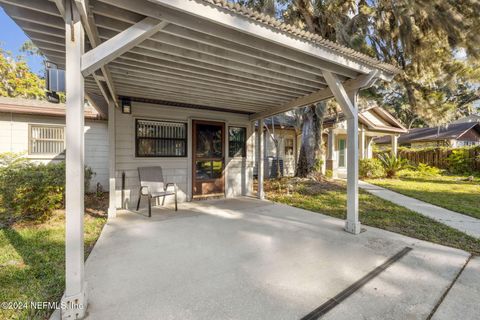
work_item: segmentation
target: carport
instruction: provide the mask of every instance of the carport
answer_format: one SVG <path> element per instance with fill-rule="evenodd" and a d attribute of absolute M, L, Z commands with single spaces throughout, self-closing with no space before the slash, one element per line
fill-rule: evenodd
<path fill-rule="evenodd" d="M 152 102 L 170 103 L 173 112 L 180 112 L 186 107 L 209 110 L 246 114 L 253 125 L 256 120 L 262 128 L 264 118 L 327 99 L 335 97 L 346 116 L 348 128 L 348 208 L 345 230 L 356 235 L 361 231 L 358 216 L 358 130 L 357 95 L 359 90 L 370 87 L 377 80 L 391 80 L 398 71 L 396 68 L 292 26 L 283 24 L 273 18 L 222 0 L 65 0 L 0 0 L 1 5 L 52 63 L 66 70 L 67 113 L 66 118 L 67 145 L 66 158 L 66 291 L 63 299 L 70 307 L 62 313 L 64 319 L 82 317 L 85 309 L 75 308 L 76 303 L 86 305 L 83 244 L 84 156 L 84 139 L 83 106 L 84 98 L 89 99 L 101 113 L 112 115 L 114 108 L 121 108 L 123 99 L 141 99 Z M 115 182 L 115 118 L 109 115 L 110 165 L 110 201 L 109 216 L 114 217 L 116 213 Z M 263 157 L 259 156 L 258 198 L 263 199 Z M 263 151 L 263 134 L 261 130 L 258 139 L 260 155 Z"/>

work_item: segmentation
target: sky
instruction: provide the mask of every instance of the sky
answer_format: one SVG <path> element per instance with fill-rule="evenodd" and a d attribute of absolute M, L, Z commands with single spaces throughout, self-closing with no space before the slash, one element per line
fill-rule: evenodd
<path fill-rule="evenodd" d="M 5 12 L 1 7 L 0 10 L 0 45 L 4 50 L 12 52 L 14 56 L 23 54 L 18 50 L 22 45 L 28 38 L 23 32 Z M 39 57 L 24 57 L 30 67 L 32 71 L 43 76 L 43 60 Z"/>

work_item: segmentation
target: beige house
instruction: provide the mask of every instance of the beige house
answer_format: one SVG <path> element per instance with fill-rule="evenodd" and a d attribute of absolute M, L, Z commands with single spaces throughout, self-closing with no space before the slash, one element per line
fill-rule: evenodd
<path fill-rule="evenodd" d="M 65 104 L 56 104 L 45 101 L 17 98 L 0 97 L 0 153 L 11 152 L 24 154 L 30 161 L 45 163 L 65 160 Z M 91 191 L 95 191 L 98 183 L 104 190 L 108 189 L 108 134 L 107 122 L 94 108 L 87 104 L 85 108 L 85 164 L 95 173 L 90 184 Z"/>
<path fill-rule="evenodd" d="M 359 159 L 371 158 L 372 154 L 373 140 L 378 137 L 389 136 L 392 149 L 396 154 L 397 146 L 397 139 L 400 134 L 407 132 L 406 128 L 386 110 L 378 106 L 367 108 L 359 113 L 359 132 L 358 137 Z M 325 120 L 324 125 L 326 132 L 327 147 L 326 170 L 331 170 L 334 177 L 345 178 L 347 174 L 347 125 L 341 113 L 339 116 L 333 117 Z"/>
<path fill-rule="evenodd" d="M 295 119 L 288 115 L 279 115 L 265 119 L 265 124 L 263 128 L 264 144 L 264 160 L 265 164 L 264 171 L 264 176 L 267 178 L 271 178 L 277 176 L 277 165 L 276 161 L 280 161 L 280 176 L 293 176 L 295 173 L 300 145 L 301 143 L 301 134 L 296 127 Z M 254 175 L 258 175 L 258 163 L 254 162 Z M 256 155 L 258 152 L 258 146 L 254 151 Z M 258 126 L 255 131 L 255 136 L 258 131 Z"/>
<path fill-rule="evenodd" d="M 284 115 L 280 115 L 265 120 L 264 134 L 265 146 L 265 177 L 271 177 L 275 176 L 272 166 L 277 158 L 281 160 L 281 173 L 285 176 L 291 176 L 295 174 L 299 151 L 301 146 L 301 132 L 297 132 L 295 120 L 292 116 Z M 388 140 L 390 146 L 400 134 L 407 132 L 406 128 L 388 112 L 383 108 L 377 106 L 370 107 L 359 113 L 359 159 L 372 158 L 372 148 L 374 139 L 380 137 L 395 137 Z M 325 152 L 326 156 L 323 159 L 323 170 L 331 170 L 334 177 L 345 178 L 347 171 L 347 126 L 343 113 L 336 116 L 328 117 L 324 120 L 324 129 L 323 136 Z M 276 147 L 275 140 L 278 141 L 279 148 Z M 254 173 L 258 172 L 255 166 Z"/>

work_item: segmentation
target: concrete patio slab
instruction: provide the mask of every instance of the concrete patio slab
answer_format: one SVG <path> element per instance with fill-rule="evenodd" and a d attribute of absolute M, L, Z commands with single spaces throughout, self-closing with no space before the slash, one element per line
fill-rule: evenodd
<path fill-rule="evenodd" d="M 359 187 L 376 196 L 404 207 L 442 223 L 456 229 L 469 235 L 480 239 L 480 219 L 479 219 L 462 214 L 437 206 L 412 198 L 379 186 L 368 183 L 363 181 L 359 181 Z"/>
<path fill-rule="evenodd" d="M 466 252 L 414 239 L 374 228 L 366 227 L 367 231 L 356 236 L 343 232 L 344 221 L 284 205 L 249 198 L 225 199 L 182 204 L 178 212 L 156 209 L 151 219 L 135 213 L 124 212 L 108 222 L 86 264 L 89 302 L 88 319 L 300 319 L 385 261 L 406 246 L 413 247 L 412 251 L 329 313 L 327 319 L 425 319 L 443 295 L 469 256 Z"/>
<path fill-rule="evenodd" d="M 473 257 L 468 263 L 463 271 L 433 316 L 431 320 L 449 320 L 453 319 L 476 320 L 480 318 L 480 257 Z"/>

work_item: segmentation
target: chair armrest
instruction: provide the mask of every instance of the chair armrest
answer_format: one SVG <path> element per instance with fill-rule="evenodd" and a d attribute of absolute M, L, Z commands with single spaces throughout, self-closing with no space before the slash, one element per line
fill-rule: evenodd
<path fill-rule="evenodd" d="M 173 186 L 174 187 L 174 191 L 177 192 L 177 187 L 176 183 L 166 183 L 164 188 L 164 192 L 165 190 L 166 192 L 169 186 Z"/>
<path fill-rule="evenodd" d="M 150 193 L 149 187 L 147 186 L 141 186 L 140 189 L 140 194 L 143 195 L 149 195 Z M 146 193 L 144 193 L 144 189 L 146 189 Z"/>

